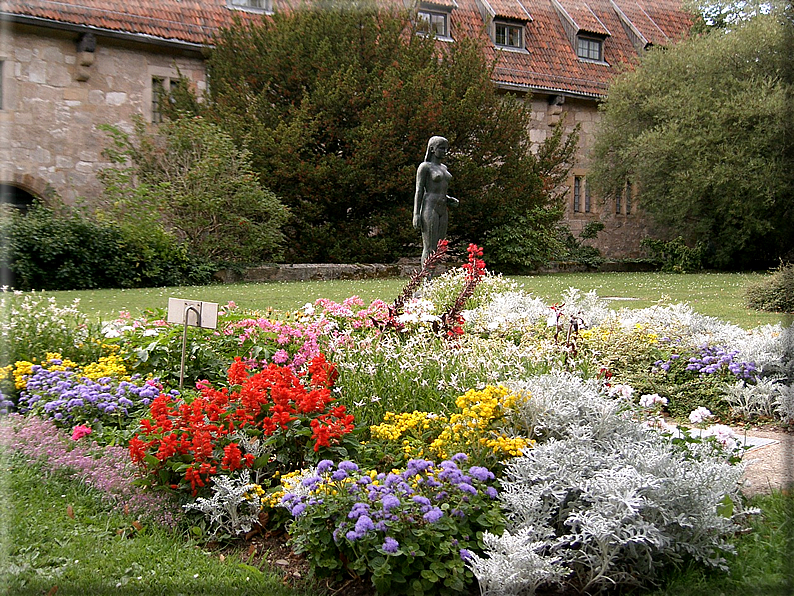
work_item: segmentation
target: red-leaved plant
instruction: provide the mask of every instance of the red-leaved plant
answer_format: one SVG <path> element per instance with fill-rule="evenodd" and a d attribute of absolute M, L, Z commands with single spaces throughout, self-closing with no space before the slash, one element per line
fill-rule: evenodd
<path fill-rule="evenodd" d="M 467 263 L 463 264 L 462 268 L 466 273 L 465 285 L 455 302 L 440 316 L 440 320 L 436 327 L 436 331 L 449 339 L 453 339 L 463 334 L 463 321 L 462 312 L 466 302 L 474 293 L 475 288 L 486 274 L 486 264 L 482 258 L 483 254 L 483 249 L 474 244 L 469 244 L 467 250 L 469 254 Z"/>
<path fill-rule="evenodd" d="M 228 370 L 229 387 L 217 389 L 207 384 L 199 385 L 200 393 L 191 402 L 163 393 L 151 403 L 149 417 L 141 420 L 139 432 L 128 443 L 132 460 L 143 468 L 148 483 L 197 495 L 216 474 L 229 474 L 244 468 L 255 470 L 260 478 L 276 479 L 280 473 L 294 470 L 329 456 L 347 456 L 347 451 L 342 444 L 343 438 L 354 429 L 354 418 L 342 405 L 334 406 L 331 390 L 338 375 L 336 368 L 321 354 L 312 360 L 305 374 L 299 377 L 289 368 L 273 364 L 254 372 L 238 357 Z M 253 453 L 245 449 L 252 444 L 257 446 Z"/>

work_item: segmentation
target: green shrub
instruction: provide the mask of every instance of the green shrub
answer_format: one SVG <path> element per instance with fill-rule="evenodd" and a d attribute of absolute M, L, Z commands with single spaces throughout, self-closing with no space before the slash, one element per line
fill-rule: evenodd
<path fill-rule="evenodd" d="M 103 153 L 115 165 L 99 174 L 106 188 L 106 197 L 100 212 L 110 219 L 121 221 L 144 236 L 151 230 L 174 235 L 186 244 L 191 255 L 203 260 L 256 264 L 281 260 L 284 239 L 281 229 L 289 213 L 273 193 L 261 186 L 250 165 L 250 152 L 236 148 L 230 137 L 216 126 L 200 118 L 183 117 L 160 125 L 156 134 L 149 134 L 139 120 L 133 137 L 111 126 L 103 126 L 112 141 Z"/>
<path fill-rule="evenodd" d="M 641 246 L 647 250 L 649 259 L 664 272 L 683 273 L 697 272 L 703 270 L 704 266 L 705 246 L 699 242 L 693 247 L 688 247 L 680 236 L 672 240 L 666 241 L 654 238 L 646 238 L 641 241 Z"/>
<path fill-rule="evenodd" d="M 794 312 L 794 263 L 785 264 L 781 263 L 778 268 L 762 280 L 749 286 L 746 291 L 745 298 L 748 307 L 771 312 Z"/>
<path fill-rule="evenodd" d="M 199 282 L 200 276 L 190 276 L 191 268 L 186 251 L 171 237 L 158 234 L 155 229 L 149 238 L 137 236 L 115 223 L 94 220 L 78 210 L 65 208 L 57 211 L 38 202 L 25 214 L 15 213 L 5 214 L 3 225 L 9 234 L 3 262 L 13 273 L 15 288 L 23 290 L 64 290 L 106 288 L 123 288 L 177 285 L 188 281 Z"/>

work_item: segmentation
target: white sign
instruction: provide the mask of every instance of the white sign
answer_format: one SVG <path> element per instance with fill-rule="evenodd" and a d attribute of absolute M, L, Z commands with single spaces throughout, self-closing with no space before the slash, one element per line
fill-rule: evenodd
<path fill-rule="evenodd" d="M 217 322 L 218 304 L 216 303 L 174 298 L 169 298 L 168 313 L 167 322 L 177 324 L 183 324 L 187 326 L 194 326 L 213 329 L 217 328 Z"/>

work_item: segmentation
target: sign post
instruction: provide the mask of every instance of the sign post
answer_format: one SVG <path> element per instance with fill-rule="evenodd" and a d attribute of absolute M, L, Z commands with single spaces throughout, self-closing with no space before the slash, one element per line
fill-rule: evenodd
<path fill-rule="evenodd" d="M 169 298 L 168 315 L 167 322 L 184 325 L 181 360 L 179 389 L 182 390 L 185 371 L 187 333 L 188 326 L 213 329 L 217 329 L 217 320 L 218 304 L 216 303 Z"/>

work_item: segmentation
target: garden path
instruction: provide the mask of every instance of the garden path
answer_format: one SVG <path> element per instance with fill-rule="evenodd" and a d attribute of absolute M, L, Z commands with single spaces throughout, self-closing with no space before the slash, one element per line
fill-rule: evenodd
<path fill-rule="evenodd" d="M 751 429 L 747 431 L 747 437 L 751 439 L 760 439 L 759 444 L 746 452 L 743 457 L 743 461 L 747 464 L 744 476 L 745 482 L 742 492 L 748 496 L 770 492 L 774 490 L 790 489 L 794 488 L 794 433 L 782 432 L 778 430 Z M 736 430 L 737 435 L 743 435 L 744 431 Z M 747 443 L 753 444 L 752 440 Z"/>

